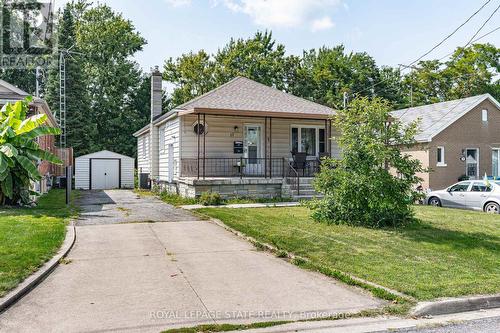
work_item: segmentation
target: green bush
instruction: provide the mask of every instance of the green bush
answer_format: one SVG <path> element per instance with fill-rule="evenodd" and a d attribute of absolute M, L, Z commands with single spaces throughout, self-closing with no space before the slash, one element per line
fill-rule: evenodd
<path fill-rule="evenodd" d="M 315 188 L 325 195 L 323 199 L 308 203 L 313 212 L 312 216 L 315 220 L 330 223 L 356 225 L 374 227 L 396 226 L 407 223 L 413 219 L 412 204 L 422 195 L 415 190 L 421 180 L 415 174 L 425 171 L 418 160 L 413 159 L 401 150 L 413 144 L 418 124 L 414 123 L 405 127 L 397 120 L 390 117 L 390 106 L 386 101 L 376 98 L 372 100 L 362 98 L 353 101 L 349 108 L 343 111 L 334 119 L 335 125 L 343 135 L 337 140 L 342 152 L 340 160 L 325 159 L 314 183 Z"/>
<path fill-rule="evenodd" d="M 0 205 L 5 204 L 30 204 L 30 195 L 35 195 L 35 192 L 30 191 L 31 182 L 40 180 L 42 177 L 38 171 L 37 164 L 41 161 L 46 161 L 56 164 L 62 164 L 62 162 L 58 157 L 47 151 L 41 149 L 36 140 L 39 137 L 47 135 L 56 135 L 60 134 L 60 129 L 46 126 L 47 114 L 41 114 L 33 115 L 28 117 L 29 109 L 29 103 L 33 100 L 30 96 L 23 101 L 19 101 L 13 104 L 7 103 L 0 109 Z"/>
<path fill-rule="evenodd" d="M 211 192 L 209 191 L 201 193 L 199 200 L 200 203 L 205 206 L 213 206 L 220 205 L 224 202 L 223 201 L 219 193 L 217 192 Z"/>

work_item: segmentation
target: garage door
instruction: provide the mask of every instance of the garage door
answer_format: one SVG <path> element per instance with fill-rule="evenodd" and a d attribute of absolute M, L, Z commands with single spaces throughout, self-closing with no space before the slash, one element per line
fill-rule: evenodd
<path fill-rule="evenodd" d="M 91 159 L 91 189 L 112 189 L 119 188 L 119 160 L 115 159 Z"/>

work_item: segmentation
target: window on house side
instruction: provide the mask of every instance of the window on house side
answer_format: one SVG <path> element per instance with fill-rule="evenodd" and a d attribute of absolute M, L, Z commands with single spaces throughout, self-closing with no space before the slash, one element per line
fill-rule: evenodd
<path fill-rule="evenodd" d="M 483 109 L 482 112 L 482 120 L 483 122 L 487 122 L 488 120 L 488 111 L 487 109 Z"/>
<path fill-rule="evenodd" d="M 437 147 L 437 165 L 441 165 L 443 166 L 447 164 L 445 164 L 444 147 Z"/>

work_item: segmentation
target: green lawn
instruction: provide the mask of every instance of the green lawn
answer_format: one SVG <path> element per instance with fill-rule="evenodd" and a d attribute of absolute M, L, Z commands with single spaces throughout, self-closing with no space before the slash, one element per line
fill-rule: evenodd
<path fill-rule="evenodd" d="M 54 255 L 61 245 L 65 237 L 65 227 L 69 218 L 77 213 L 75 208 L 67 208 L 65 204 L 65 190 L 52 190 L 46 195 L 41 197 L 38 206 L 34 208 L 10 208 L 0 207 L 0 297 L 4 296 L 7 292 L 15 287 Z"/>
<path fill-rule="evenodd" d="M 437 208 L 426 206 L 415 206 L 416 214 L 419 221 L 401 229 L 375 229 L 321 224 L 313 221 L 309 218 L 310 211 L 304 207 L 281 208 L 241 209 L 207 208 L 198 211 L 221 220 L 229 226 L 250 236 L 261 242 L 272 244 L 280 249 L 309 259 L 315 266 L 335 270 L 339 270 L 402 292 L 419 300 L 426 300 L 449 296 L 496 293 L 500 292 L 500 216 L 470 211 Z"/>

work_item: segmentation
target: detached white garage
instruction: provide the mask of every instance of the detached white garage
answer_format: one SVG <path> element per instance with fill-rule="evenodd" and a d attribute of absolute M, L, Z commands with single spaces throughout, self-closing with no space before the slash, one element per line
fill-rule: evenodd
<path fill-rule="evenodd" d="M 130 157 L 106 150 L 81 156 L 75 159 L 75 188 L 88 190 L 107 189 L 130 188 L 134 188 L 134 159 Z"/>

